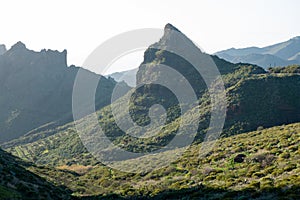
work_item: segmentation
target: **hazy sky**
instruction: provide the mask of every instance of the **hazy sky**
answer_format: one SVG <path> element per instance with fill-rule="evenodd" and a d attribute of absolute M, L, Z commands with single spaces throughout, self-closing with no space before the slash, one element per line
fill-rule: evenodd
<path fill-rule="evenodd" d="M 177 0 L 157 0 L 145 1 L 141 0 L 73 1 L 63 1 L 53 0 L 49 1 L 33 0 L 10 0 L 0 2 L 0 43 L 6 44 L 7 48 L 19 41 L 24 42 L 28 48 L 35 50 L 46 49 L 68 50 L 68 64 L 81 65 L 85 59 L 96 47 L 109 38 L 122 32 L 140 28 L 163 28 L 169 21 L 209 53 L 233 47 L 239 48 L 250 46 L 263 46 L 287 40 L 292 37 L 300 35 L 299 17 L 300 1 L 296 0 L 189 0 L 181 1 Z M 119 65 L 133 65 L 129 60 Z"/>

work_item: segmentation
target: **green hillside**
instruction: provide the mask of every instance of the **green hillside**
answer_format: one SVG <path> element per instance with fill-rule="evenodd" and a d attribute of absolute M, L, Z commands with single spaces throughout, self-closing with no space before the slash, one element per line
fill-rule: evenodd
<path fill-rule="evenodd" d="M 228 110 L 222 135 L 223 137 L 238 134 L 243 132 L 256 130 L 259 127 L 270 127 L 283 124 L 287 124 L 299 121 L 299 105 L 296 100 L 300 97 L 299 85 L 300 76 L 296 75 L 269 75 L 265 74 L 259 75 L 250 75 L 243 71 L 243 77 L 249 77 L 239 80 L 240 73 L 230 74 L 223 77 L 227 86 Z M 44 133 L 33 138 L 42 138 L 42 139 L 31 141 L 30 136 L 3 145 L 13 154 L 29 161 L 41 164 L 47 164 L 56 165 L 70 163 L 79 163 L 94 162 L 90 155 L 83 146 L 72 123 L 56 129 L 57 134 L 44 138 L 42 137 Z M 99 111 L 99 121 L 103 129 L 116 145 L 122 145 L 122 148 L 132 151 L 137 151 L 153 150 L 167 144 L 173 134 L 177 131 L 181 117 L 186 117 L 190 123 L 197 123 L 196 119 L 189 115 L 184 115 L 166 124 L 156 136 L 145 139 L 137 139 L 124 134 L 115 123 L 109 105 L 103 109 Z M 204 95 L 201 100 L 202 104 L 200 105 L 201 119 L 197 136 L 195 142 L 201 142 L 208 126 L 210 115 L 210 107 L 208 95 Z M 122 108 L 122 100 L 114 102 Z M 232 83 L 227 83 L 226 79 L 230 80 Z M 89 121 L 89 117 L 83 120 Z M 55 130 L 47 130 L 52 133 Z M 108 148 L 107 154 L 108 156 L 110 151 Z"/>
<path fill-rule="evenodd" d="M 57 173 L 41 168 L 31 168 L 33 172 L 45 178 L 50 181 L 58 182 L 65 185 L 72 190 L 75 195 L 82 196 L 90 195 L 93 196 L 98 195 L 100 199 L 101 196 L 125 198 L 142 197 L 146 198 L 197 199 L 247 199 L 251 198 L 258 199 L 296 199 L 300 197 L 300 168 L 299 163 L 300 147 L 300 123 L 285 125 L 237 135 L 218 140 L 210 154 L 205 157 L 199 157 L 199 150 L 202 144 L 192 145 L 186 153 L 178 160 L 163 168 L 148 173 L 136 174 L 127 173 L 114 170 L 100 164 L 92 165 L 81 165 L 77 164 L 58 166 L 57 168 L 72 172 L 67 174 Z M 149 157 L 149 163 L 156 162 Z M 95 197 L 82 199 L 97 199 Z M 177 152 L 172 151 L 170 155 Z"/>

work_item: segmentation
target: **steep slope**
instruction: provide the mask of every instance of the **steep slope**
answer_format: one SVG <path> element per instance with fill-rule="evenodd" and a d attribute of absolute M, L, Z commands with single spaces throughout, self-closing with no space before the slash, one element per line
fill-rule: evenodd
<path fill-rule="evenodd" d="M 30 167 L 35 168 L 34 166 L 21 160 L 16 158 L 1 150 L 0 151 L 0 199 L 56 199 L 71 199 L 70 192 L 67 188 L 59 187 L 55 186 L 44 179 L 29 171 L 26 168 Z"/>
<path fill-rule="evenodd" d="M 49 50 L 43 50 L 40 52 L 35 52 L 27 49 L 23 43 L 19 42 L 13 46 L 13 47 L 0 57 L 0 105 L 1 109 L 0 118 L 0 127 L 1 131 L 0 139 L 0 143 L 17 138 L 38 127 L 47 124 L 43 129 L 63 124 L 72 120 L 72 93 L 73 85 L 77 72 L 80 68 L 73 66 L 68 67 L 66 61 L 67 51 L 60 52 Z M 116 83 L 114 80 L 101 77 L 96 94 L 96 108 L 98 109 L 110 103 L 110 95 Z M 97 78 L 100 76 L 86 70 L 86 72 L 92 78 Z M 128 90 L 128 87 L 124 85 L 124 90 Z"/>
<path fill-rule="evenodd" d="M 227 99 L 228 103 L 227 114 L 223 131 L 222 137 L 226 137 L 249 131 L 255 130 L 259 127 L 270 127 L 278 125 L 300 122 L 300 107 L 297 100 L 300 96 L 300 75 L 248 75 L 238 72 L 235 74 L 229 74 L 223 77 L 227 86 Z M 69 124 L 56 130 L 58 134 L 38 140 L 31 140 L 29 136 L 3 145 L 11 152 L 15 155 L 27 160 L 41 164 L 60 165 L 68 163 L 92 164 L 97 162 L 88 152 L 83 145 L 79 137 L 73 124 Z M 207 93 L 202 98 L 202 102 L 200 109 L 201 120 L 197 123 L 197 119 L 188 115 L 184 115 L 170 122 L 162 127 L 159 128 L 156 136 L 145 139 L 137 139 L 124 134 L 116 124 L 113 117 L 109 106 L 99 111 L 100 125 L 108 137 L 113 141 L 115 145 L 131 151 L 139 152 L 155 150 L 167 144 L 178 129 L 181 117 L 185 117 L 191 124 L 199 123 L 198 133 L 195 142 L 201 142 L 206 133 L 210 117 L 210 105 Z M 107 149 L 106 155 L 109 156 L 112 149 Z M 156 133 L 156 129 L 149 132 L 149 134 Z M 235 79 L 236 84 L 231 85 Z M 239 80 L 242 76 L 245 80 Z M 178 111 L 170 109 L 175 113 Z M 118 105 L 122 108 L 123 104 Z M 89 120 L 88 116 L 85 120 Z M 37 137 L 40 136 L 37 132 Z"/>
<path fill-rule="evenodd" d="M 276 44 L 261 48 L 253 47 L 238 49 L 233 48 L 215 53 L 219 57 L 234 63 L 243 62 L 254 64 L 258 65 L 266 69 L 270 67 L 279 66 L 284 66 L 292 64 L 300 64 L 299 58 L 298 56 L 300 52 L 300 37 L 298 36 L 284 42 Z"/>
<path fill-rule="evenodd" d="M 252 77 L 239 82 L 235 86 L 228 89 L 228 98 L 230 99 L 227 114 L 225 128 L 224 132 L 232 134 L 236 134 L 240 128 L 244 131 L 248 131 L 255 130 L 255 128 L 261 126 L 266 127 L 270 127 L 278 125 L 292 123 L 300 121 L 300 106 L 297 100 L 300 96 L 300 76 L 296 74 L 278 75 L 264 75 Z"/>

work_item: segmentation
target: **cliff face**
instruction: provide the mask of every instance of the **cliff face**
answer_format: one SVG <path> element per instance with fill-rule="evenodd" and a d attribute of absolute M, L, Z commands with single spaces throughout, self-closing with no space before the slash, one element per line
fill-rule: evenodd
<path fill-rule="evenodd" d="M 162 70 L 161 64 L 170 67 L 178 72 L 190 83 L 199 98 L 207 88 L 202 76 L 205 75 L 209 78 L 211 68 L 217 67 L 221 75 L 231 73 L 239 69 L 239 66 L 228 62 L 215 56 L 208 55 L 200 50 L 191 40 L 175 27 L 171 24 L 167 24 L 164 29 L 164 34 L 158 42 L 152 45 L 145 51 L 143 64 L 142 62 L 137 73 L 137 84 L 162 78 L 167 78 L 171 82 L 177 83 L 178 82 L 177 78 L 168 77 L 168 75 L 161 77 L 160 73 Z M 175 49 L 176 52 L 169 51 L 168 49 Z M 188 55 L 189 58 L 182 57 L 181 55 Z M 194 64 L 190 63 L 190 59 L 196 62 Z M 262 74 L 265 71 L 261 69 Z M 204 72 L 204 74 L 200 74 L 199 72 Z"/>
<path fill-rule="evenodd" d="M 73 84 L 79 67 L 68 67 L 66 59 L 67 54 L 66 49 L 62 52 L 50 50 L 44 50 L 37 52 L 27 49 L 24 43 L 19 42 L 0 57 L 0 105 L 1 109 L 0 118 L 0 127 L 1 133 L 0 138 L 0 142 L 2 142 L 19 137 L 36 128 L 48 123 L 59 124 L 65 123 L 72 120 L 72 94 Z M 96 108 L 100 108 L 110 103 L 110 95 L 116 83 L 113 80 L 102 77 L 100 81 L 101 83 L 97 90 L 96 97 Z M 100 76 L 88 71 L 87 72 L 92 77 L 98 77 Z"/>

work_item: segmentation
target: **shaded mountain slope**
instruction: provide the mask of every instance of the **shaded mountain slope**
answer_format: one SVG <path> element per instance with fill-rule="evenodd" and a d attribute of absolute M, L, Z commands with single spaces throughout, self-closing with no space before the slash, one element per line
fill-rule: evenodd
<path fill-rule="evenodd" d="M 43 50 L 40 52 L 35 52 L 27 49 L 23 43 L 19 42 L 13 46 L 13 47 L 0 57 L 0 104 L 1 108 L 0 119 L 0 130 L 1 128 L 0 142 L 7 141 L 21 136 L 32 130 L 48 123 L 47 128 L 57 126 L 68 122 L 72 120 L 72 93 L 73 85 L 77 72 L 80 68 L 73 66 L 68 67 L 66 61 L 67 51 L 60 52 L 49 50 Z M 116 84 L 114 80 L 101 77 L 96 95 L 96 108 L 98 109 L 110 103 L 110 97 L 113 89 Z M 86 70 L 86 73 L 92 78 L 97 78 L 100 76 Z M 124 90 L 128 90 L 128 87 L 124 85 Z"/>
<path fill-rule="evenodd" d="M 59 187 L 55 186 L 51 183 L 31 172 L 25 168 L 31 167 L 35 168 L 30 163 L 26 163 L 17 158 L 16 158 L 1 150 L 0 151 L 0 199 L 56 199 L 71 199 L 70 192 L 67 188 L 63 187 Z"/>

